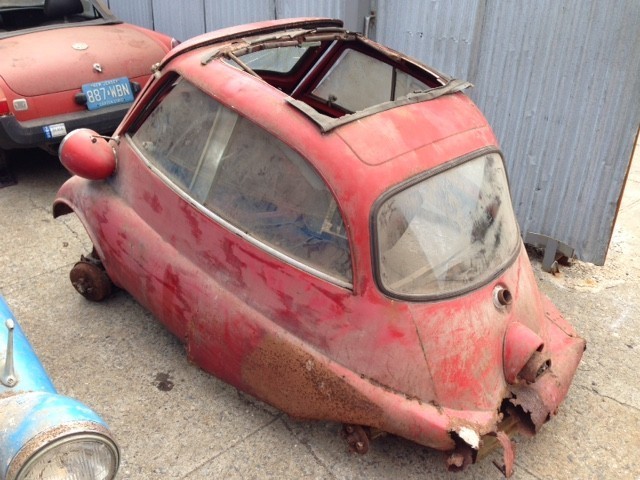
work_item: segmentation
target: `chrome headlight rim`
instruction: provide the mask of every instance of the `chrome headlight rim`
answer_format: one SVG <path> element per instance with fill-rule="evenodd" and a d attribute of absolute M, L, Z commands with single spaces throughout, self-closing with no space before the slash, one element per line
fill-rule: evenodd
<path fill-rule="evenodd" d="M 120 451 L 108 428 L 100 424 L 89 421 L 83 421 L 64 424 L 41 432 L 24 445 L 11 461 L 7 471 L 6 480 L 23 480 L 29 468 L 33 466 L 48 453 L 59 448 L 73 443 L 90 441 L 99 442 L 108 449 L 111 459 L 112 471 L 107 480 L 112 480 L 118 472 L 120 460 Z"/>

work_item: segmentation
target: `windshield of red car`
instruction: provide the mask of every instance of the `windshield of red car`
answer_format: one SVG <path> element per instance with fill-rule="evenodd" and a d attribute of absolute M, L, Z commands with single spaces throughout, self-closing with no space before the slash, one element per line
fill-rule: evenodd
<path fill-rule="evenodd" d="M 31 7 L 38 6 L 42 7 L 44 4 L 44 0 L 0 0 L 0 8 L 10 7 L 14 8 L 19 7 Z"/>
<path fill-rule="evenodd" d="M 390 294 L 405 298 L 443 297 L 457 294 L 486 283 L 508 265 L 520 244 L 517 224 L 511 202 L 506 175 L 501 157 L 498 153 L 490 153 L 465 162 L 426 178 L 386 198 L 377 210 L 375 220 L 379 280 L 383 289 Z"/>
<path fill-rule="evenodd" d="M 0 36 L 4 37 L 24 33 L 34 30 L 39 30 L 73 26 L 90 21 L 104 21 L 106 15 L 91 0 L 80 0 L 76 2 L 51 2 L 45 7 L 44 0 L 0 0 Z M 111 22 L 115 20 L 110 13 L 106 12 Z"/>

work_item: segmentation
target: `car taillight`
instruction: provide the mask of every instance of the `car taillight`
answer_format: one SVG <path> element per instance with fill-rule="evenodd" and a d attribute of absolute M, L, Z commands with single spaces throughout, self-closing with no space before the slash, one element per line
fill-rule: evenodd
<path fill-rule="evenodd" d="M 0 116 L 9 115 L 7 114 L 11 113 L 9 107 L 9 103 L 4 92 L 0 86 Z"/>

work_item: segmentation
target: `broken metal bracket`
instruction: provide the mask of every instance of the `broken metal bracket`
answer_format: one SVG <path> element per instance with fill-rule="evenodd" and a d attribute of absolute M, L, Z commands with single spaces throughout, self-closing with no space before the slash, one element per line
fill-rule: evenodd
<path fill-rule="evenodd" d="M 574 259 L 574 249 L 568 245 L 561 242 L 546 235 L 530 232 L 528 232 L 524 239 L 524 243 L 535 247 L 544 249 L 544 254 L 542 262 L 542 270 L 549 273 L 556 273 L 559 271 L 558 260 L 564 257 L 568 259 Z"/>
<path fill-rule="evenodd" d="M 374 23 L 376 19 L 376 14 L 374 11 L 370 11 L 372 12 L 364 18 L 364 24 L 363 35 L 368 38 L 370 37 L 371 29 L 371 28 Z"/>

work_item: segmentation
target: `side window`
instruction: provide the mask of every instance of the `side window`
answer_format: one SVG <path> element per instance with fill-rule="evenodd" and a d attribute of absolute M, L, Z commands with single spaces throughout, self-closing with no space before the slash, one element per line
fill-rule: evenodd
<path fill-rule="evenodd" d="M 219 105 L 212 99 L 185 81 L 178 81 L 148 116 L 133 137 L 134 143 L 154 165 L 182 189 L 191 190 L 196 179 L 196 175 L 204 160 L 204 149 L 210 134 Z"/>
<path fill-rule="evenodd" d="M 207 207 L 251 235 L 307 265 L 345 281 L 351 282 L 351 264 L 348 243 L 343 222 L 332 195 L 321 178 L 301 156 L 287 146 L 244 118 L 239 117 L 205 202 Z"/>
<path fill-rule="evenodd" d="M 218 103 L 186 81 L 178 81 L 133 134 L 132 140 L 146 158 L 177 186 L 209 210 L 238 228 L 250 239 L 269 246 L 277 252 L 329 277 L 350 284 L 352 280 L 350 250 L 343 221 L 334 198 L 323 180 L 307 161 L 296 152 L 264 130 Z"/>

